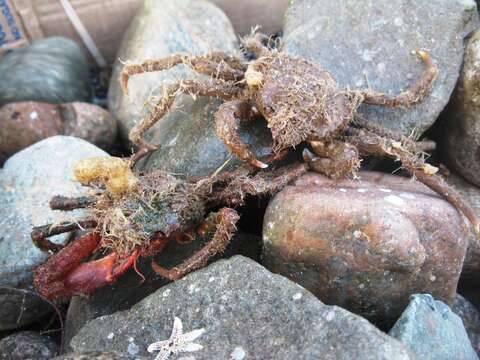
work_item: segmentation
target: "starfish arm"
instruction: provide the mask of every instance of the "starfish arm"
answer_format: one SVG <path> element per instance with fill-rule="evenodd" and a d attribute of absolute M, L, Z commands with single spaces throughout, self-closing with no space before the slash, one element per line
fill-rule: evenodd
<path fill-rule="evenodd" d="M 203 346 L 199 344 L 195 343 L 186 343 L 186 344 L 179 346 L 176 351 L 179 352 L 193 352 L 204 349 L 203 348 Z"/>
<path fill-rule="evenodd" d="M 149 345 L 147 349 L 148 352 L 151 353 L 158 351 L 160 351 L 167 347 L 170 341 L 171 340 L 167 340 L 163 341 L 155 342 Z"/>
<path fill-rule="evenodd" d="M 180 344 L 189 343 L 195 340 L 202 335 L 205 331 L 204 327 L 200 329 L 197 329 L 187 333 L 183 334 L 179 337 L 180 339 Z"/>
<path fill-rule="evenodd" d="M 173 340 L 180 337 L 183 333 L 183 325 L 181 319 L 177 318 L 179 317 L 174 317 L 174 322 L 172 332 L 170 338 L 170 340 Z"/>

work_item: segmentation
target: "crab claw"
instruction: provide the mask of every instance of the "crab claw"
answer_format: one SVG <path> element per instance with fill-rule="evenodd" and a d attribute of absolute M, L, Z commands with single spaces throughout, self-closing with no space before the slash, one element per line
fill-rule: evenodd
<path fill-rule="evenodd" d="M 134 265 L 136 260 L 139 255 L 138 251 L 134 251 L 124 262 L 117 266 L 118 260 L 118 254 L 114 252 L 98 260 L 82 263 L 82 261 L 93 253 L 100 243 L 101 239 L 100 234 L 92 232 L 80 237 L 53 256 L 44 264 L 35 269 L 34 274 L 34 284 L 38 292 L 47 299 L 53 301 L 67 300 L 74 295 L 82 294 L 87 295 L 102 287 L 112 283 L 117 279 L 127 270 Z"/>
<path fill-rule="evenodd" d="M 127 260 L 120 265 L 116 267 L 115 266 L 118 260 L 118 255 L 114 252 L 98 260 L 85 263 L 83 263 L 68 274 L 64 281 L 65 287 L 74 294 L 90 294 L 98 289 L 114 282 L 126 271 L 133 266 L 138 256 L 138 251 L 136 251 L 126 259 Z"/>

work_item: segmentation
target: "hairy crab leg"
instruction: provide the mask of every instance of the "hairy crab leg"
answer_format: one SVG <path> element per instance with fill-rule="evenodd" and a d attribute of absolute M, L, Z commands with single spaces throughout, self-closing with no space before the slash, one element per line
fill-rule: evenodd
<path fill-rule="evenodd" d="M 81 208 L 86 208 L 96 204 L 96 197 L 92 196 L 73 197 L 69 197 L 57 195 L 53 197 L 50 201 L 49 205 L 52 210 L 59 210 L 68 211 Z"/>
<path fill-rule="evenodd" d="M 223 190 L 212 193 L 208 199 L 208 206 L 217 206 L 222 204 L 226 204 L 230 206 L 242 205 L 247 195 L 257 196 L 273 194 L 279 191 L 296 179 L 308 171 L 308 165 L 304 163 L 297 163 L 269 171 L 261 171 L 253 176 L 249 175 L 248 170 L 241 167 L 230 173 L 224 173 L 219 175 L 222 182 L 228 181 L 227 185 Z"/>
<path fill-rule="evenodd" d="M 191 80 L 172 84 L 164 87 L 164 92 L 162 97 L 149 115 L 134 126 L 129 135 L 130 140 L 135 144 L 153 151 L 159 148 L 159 145 L 150 144 L 142 138 L 143 134 L 147 131 L 157 122 L 164 117 L 173 105 L 176 95 L 180 92 L 203 96 L 213 96 L 227 100 L 238 97 L 241 97 L 243 90 L 232 82 L 227 82 L 220 80 L 211 79 L 206 82 L 195 81 Z"/>
<path fill-rule="evenodd" d="M 410 107 L 415 104 L 421 102 L 429 92 L 438 74 L 438 69 L 431 59 L 427 52 L 423 51 L 416 51 L 417 55 L 419 56 L 426 66 L 426 68 L 419 80 L 408 88 L 408 89 L 395 96 L 391 96 L 386 94 L 378 93 L 369 90 L 360 92 L 364 99 L 363 102 L 368 104 L 392 107 Z"/>
<path fill-rule="evenodd" d="M 358 114 L 356 114 L 352 124 L 353 125 L 362 129 L 364 129 L 379 136 L 391 139 L 400 142 L 410 150 L 417 152 L 425 152 L 432 151 L 436 149 L 436 143 L 431 140 L 426 140 L 416 141 L 396 131 L 391 130 L 384 127 L 374 122 L 369 120 Z"/>
<path fill-rule="evenodd" d="M 239 121 L 249 121 L 255 118 L 257 114 L 254 110 L 253 103 L 246 101 L 237 100 L 227 102 L 221 105 L 215 115 L 215 126 L 217 135 L 224 143 L 232 154 L 258 168 L 267 168 L 268 165 L 258 160 L 254 154 L 249 150 L 247 146 L 240 137 L 238 133 Z"/>
<path fill-rule="evenodd" d="M 206 265 L 209 259 L 216 254 L 225 250 L 230 241 L 231 238 L 236 230 L 236 223 L 239 219 L 239 216 L 235 210 L 228 208 L 222 208 L 217 213 L 213 213 L 208 217 L 207 222 L 216 224 L 215 232 L 211 240 L 201 249 L 179 265 L 171 269 L 166 269 L 160 266 L 152 260 L 151 267 L 159 275 L 172 281 L 180 278 L 192 271 L 193 271 Z"/>
<path fill-rule="evenodd" d="M 348 132 L 351 136 L 347 136 L 346 140 L 354 144 L 362 155 L 372 156 L 386 156 L 400 160 L 404 168 L 420 181 L 426 185 L 444 198 L 462 213 L 470 222 L 478 235 L 480 232 L 480 223 L 473 210 L 461 197 L 457 192 L 453 189 L 439 176 L 436 173 L 438 169 L 426 163 L 414 153 L 411 152 L 404 148 L 401 143 L 382 137 L 364 130 L 349 128 Z"/>
<path fill-rule="evenodd" d="M 191 56 L 180 54 L 173 54 L 164 58 L 159 59 L 149 60 L 139 64 L 128 64 L 124 66 L 121 75 L 121 86 L 125 94 L 128 94 L 128 82 L 130 77 L 134 75 L 151 72 L 155 72 L 167 70 L 179 64 L 183 64 L 199 73 L 212 76 L 226 80 L 233 80 L 237 81 L 243 77 L 243 66 L 238 58 L 223 52 L 214 52 L 209 54 L 197 56 Z"/>
<path fill-rule="evenodd" d="M 33 242 L 36 247 L 43 251 L 48 251 L 57 252 L 62 249 L 65 245 L 56 244 L 47 239 L 48 237 L 76 230 L 81 230 L 93 228 L 97 226 L 96 220 L 90 219 L 85 220 L 81 220 L 74 222 L 64 222 L 57 224 L 49 224 L 41 226 L 34 227 L 31 233 L 31 237 Z"/>

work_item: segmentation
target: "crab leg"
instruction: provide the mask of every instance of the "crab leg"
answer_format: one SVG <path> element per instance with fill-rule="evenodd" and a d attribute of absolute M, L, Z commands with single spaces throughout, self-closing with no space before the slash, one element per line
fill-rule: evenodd
<path fill-rule="evenodd" d="M 81 208 L 85 208 L 95 204 L 96 202 L 96 198 L 92 196 L 84 196 L 75 198 L 62 196 L 54 196 L 50 202 L 50 208 L 53 210 L 61 210 L 68 211 Z"/>
<path fill-rule="evenodd" d="M 379 136 L 391 139 L 400 142 L 406 146 L 413 151 L 418 152 L 425 152 L 432 151 L 436 149 L 436 144 L 434 141 L 430 140 L 415 141 L 415 140 L 405 136 L 398 132 L 391 130 L 380 125 L 379 124 L 369 120 L 358 114 L 356 114 L 353 123 L 354 126 L 368 131 Z"/>
<path fill-rule="evenodd" d="M 222 204 L 226 204 L 230 206 L 234 206 L 243 205 L 246 195 L 257 196 L 273 194 L 279 191 L 296 179 L 308 171 L 308 165 L 304 163 L 296 163 L 271 171 L 260 171 L 254 175 L 250 175 L 249 170 L 242 167 L 237 168 L 235 171 L 219 174 L 219 181 L 228 183 L 222 190 L 213 192 L 208 199 L 208 207 L 214 207 Z"/>
<path fill-rule="evenodd" d="M 449 202 L 463 214 L 464 214 L 473 226 L 478 235 L 480 231 L 480 223 L 471 207 L 463 200 L 459 194 L 455 191 L 439 176 L 435 173 L 438 169 L 426 163 L 414 153 L 411 152 L 404 148 L 402 144 L 366 131 L 352 128 L 349 128 L 348 132 L 351 136 L 347 136 L 347 141 L 355 145 L 362 155 L 371 156 L 386 156 L 398 159 L 402 162 L 403 167 L 421 182 L 426 185 L 444 198 Z"/>
<path fill-rule="evenodd" d="M 211 224 L 216 224 L 215 232 L 211 240 L 199 251 L 194 254 L 179 265 L 169 270 L 162 267 L 153 261 L 151 264 L 152 268 L 157 274 L 170 280 L 176 280 L 193 271 L 206 265 L 209 259 L 216 254 L 225 250 L 230 241 L 231 238 L 236 230 L 236 223 L 239 219 L 239 216 L 235 210 L 228 208 L 222 208 L 219 212 L 211 214 L 207 220 L 209 224 L 208 227 L 212 226 Z"/>
<path fill-rule="evenodd" d="M 421 102 L 426 96 L 431 88 L 438 73 L 438 69 L 432 61 L 427 52 L 423 51 L 416 51 L 417 55 L 419 56 L 426 66 L 426 68 L 420 79 L 406 90 L 395 96 L 391 96 L 383 93 L 376 93 L 372 91 L 362 91 L 360 92 L 364 98 L 363 102 L 368 104 L 392 107 L 396 107 L 400 106 L 405 107 L 410 107 L 415 104 Z"/>
<path fill-rule="evenodd" d="M 57 224 L 49 224 L 41 226 L 34 227 L 31 233 L 31 237 L 34 244 L 38 248 L 43 251 L 48 251 L 57 252 L 62 249 L 65 245 L 56 244 L 48 240 L 47 237 L 48 237 L 76 230 L 81 230 L 89 228 L 94 228 L 97 224 L 96 220 L 90 219 L 85 220 L 81 220 L 74 222 L 64 222 Z"/>
<path fill-rule="evenodd" d="M 161 59 L 149 60 L 139 64 L 127 64 L 123 69 L 121 75 L 121 83 L 124 93 L 128 95 L 128 81 L 131 76 L 144 73 L 161 71 L 169 69 L 179 64 L 183 64 L 199 73 L 219 78 L 225 80 L 238 80 L 242 78 L 244 73 L 240 60 L 224 52 L 214 52 L 209 54 L 197 56 L 191 56 L 179 54 L 174 54 Z"/>
<path fill-rule="evenodd" d="M 268 165 L 258 160 L 243 141 L 238 134 L 239 121 L 249 121 L 256 117 L 256 113 L 253 106 L 250 102 L 237 100 L 223 103 L 215 114 L 215 123 L 217 136 L 221 139 L 229 150 L 231 152 L 239 158 L 258 168 L 266 168 Z"/>
<path fill-rule="evenodd" d="M 133 143 L 139 145 L 152 151 L 158 149 L 159 145 L 152 144 L 142 139 L 142 135 L 147 131 L 167 113 L 171 108 L 174 102 L 176 95 L 180 92 L 203 96 L 213 96 L 228 100 L 240 96 L 243 90 L 235 85 L 231 82 L 227 82 L 220 80 L 211 79 L 207 82 L 203 82 L 188 80 L 182 82 L 171 84 L 165 87 L 163 95 L 159 102 L 154 106 L 154 110 L 144 119 L 139 122 L 130 132 L 129 137 Z"/>

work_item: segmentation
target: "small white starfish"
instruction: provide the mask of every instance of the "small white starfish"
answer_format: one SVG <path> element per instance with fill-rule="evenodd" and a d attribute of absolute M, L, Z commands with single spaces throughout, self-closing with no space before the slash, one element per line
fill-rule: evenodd
<path fill-rule="evenodd" d="M 156 360 L 168 360 L 170 356 L 180 352 L 194 352 L 203 349 L 202 345 L 192 342 L 199 337 L 205 332 L 205 328 L 198 329 L 184 334 L 182 321 L 178 317 L 174 317 L 174 322 L 170 339 L 153 343 L 148 346 L 147 351 L 151 353 L 159 351 L 155 359 Z"/>

